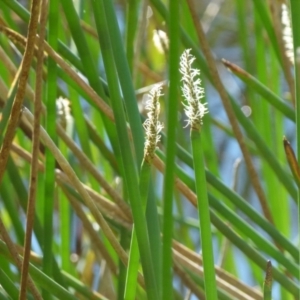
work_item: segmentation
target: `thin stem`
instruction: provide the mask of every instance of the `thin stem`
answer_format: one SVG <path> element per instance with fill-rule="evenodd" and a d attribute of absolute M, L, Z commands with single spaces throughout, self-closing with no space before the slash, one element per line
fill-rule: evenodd
<path fill-rule="evenodd" d="M 43 207 L 43 224 L 44 228 L 43 249 L 43 272 L 51 277 L 53 269 L 53 256 L 52 252 L 53 240 L 53 220 L 55 181 L 55 160 L 49 149 L 45 149 L 45 167 Z M 47 67 L 48 73 L 47 79 L 46 102 L 47 113 L 45 125 L 47 132 L 52 140 L 56 141 L 55 127 L 56 113 L 57 82 L 57 66 L 52 58 L 48 58 L 48 63 Z M 49 24 L 48 41 L 54 51 L 57 49 L 58 37 L 58 24 L 57 20 L 58 6 L 58 0 L 51 0 L 49 3 Z M 43 296 L 46 300 L 51 299 L 50 293 L 45 289 L 43 289 Z M 45 51 L 47 46 L 45 41 L 44 45 Z"/>
<path fill-rule="evenodd" d="M 19 81 L 18 85 L 18 89 L 15 97 L 10 116 L 8 123 L 7 130 L 5 135 L 3 141 L 0 151 L 0 182 L 1 182 L 5 171 L 10 149 L 15 133 L 18 124 L 22 106 L 26 88 L 26 85 L 33 56 L 38 22 L 40 2 L 40 0 L 33 0 L 31 6 L 31 15 L 28 28 L 28 32 L 27 41 L 23 58 L 20 68 L 21 68 Z"/>
<path fill-rule="evenodd" d="M 125 295 L 124 299 L 128 300 L 132 300 L 136 298 L 136 287 L 137 281 L 136 281 L 138 273 L 139 261 L 140 256 L 139 254 L 135 226 L 133 226 L 132 233 L 130 249 L 128 266 L 126 280 L 126 284 Z M 144 161 L 143 162 L 140 174 L 140 186 L 141 198 L 144 212 L 145 212 L 147 203 L 148 194 L 151 172 L 151 165 Z"/>
<path fill-rule="evenodd" d="M 30 181 L 27 211 L 27 218 L 25 239 L 24 248 L 24 254 L 21 277 L 21 283 L 19 299 L 24 300 L 26 299 L 26 286 L 28 275 L 29 261 L 32 233 L 35 214 L 35 208 L 37 185 L 39 160 L 38 162 L 40 143 L 39 139 L 40 125 L 40 119 L 42 111 L 42 95 L 43 77 L 42 79 L 43 71 L 44 47 L 45 30 L 47 19 L 47 1 L 43 0 L 41 5 L 40 22 L 40 37 L 38 41 L 37 67 L 36 74 L 35 99 L 34 104 L 35 104 L 34 113 L 33 135 L 32 142 L 33 143 L 32 150 L 32 159 Z"/>
<path fill-rule="evenodd" d="M 205 290 L 206 298 L 212 300 L 217 300 L 217 291 L 215 275 L 214 264 L 213 249 L 212 245 L 211 224 L 209 213 L 209 205 L 207 193 L 207 185 L 206 181 L 205 170 L 201 137 L 199 130 L 195 130 L 191 129 L 191 137 L 193 157 L 194 163 L 195 181 L 197 197 L 198 209 L 198 215 L 200 223 L 200 227 L 201 243 L 203 260 L 204 272 Z"/>
<path fill-rule="evenodd" d="M 164 201 L 163 206 L 163 221 L 162 268 L 162 299 L 173 298 L 172 277 L 172 257 L 171 248 L 173 233 L 173 194 L 174 186 L 175 158 L 176 152 L 175 148 L 176 140 L 176 134 L 178 106 L 179 58 L 179 1 L 169 0 L 169 9 L 170 13 L 169 17 L 169 36 L 170 40 L 169 59 L 169 68 L 168 73 L 170 82 L 167 106 L 166 125 L 167 138 L 166 143 L 166 170 L 164 180 L 164 186 L 163 197 Z"/>

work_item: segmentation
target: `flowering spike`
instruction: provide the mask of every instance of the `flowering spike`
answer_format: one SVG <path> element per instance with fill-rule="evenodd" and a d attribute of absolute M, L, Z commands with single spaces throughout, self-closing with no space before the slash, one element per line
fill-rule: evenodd
<path fill-rule="evenodd" d="M 204 115 L 209 110 L 205 107 L 206 103 L 204 104 L 200 102 L 200 99 L 203 98 L 204 93 L 204 89 L 200 86 L 201 82 L 200 78 L 196 78 L 200 75 L 200 70 L 192 68 L 192 64 L 196 58 L 190 54 L 191 49 L 187 49 L 182 53 L 180 60 L 180 71 L 182 75 L 183 86 L 182 87 L 183 97 L 186 99 L 187 103 L 183 103 L 185 110 L 185 112 L 188 118 L 187 122 L 187 126 L 190 125 L 192 129 L 196 130 L 200 130 L 202 123 L 202 119 Z"/>
<path fill-rule="evenodd" d="M 281 13 L 282 31 L 284 44 L 286 52 L 286 56 L 288 57 L 292 64 L 294 64 L 294 53 L 293 38 L 293 34 L 291 26 L 291 20 L 289 10 L 286 4 L 283 3 L 281 9 Z"/>
<path fill-rule="evenodd" d="M 163 126 L 158 119 L 160 108 L 159 97 L 163 95 L 161 92 L 162 86 L 160 85 L 155 85 L 150 91 L 148 95 L 148 99 L 146 104 L 146 108 L 148 111 L 146 120 L 143 125 L 146 132 L 146 137 L 144 151 L 144 160 L 150 163 L 152 162 L 157 144 L 160 140 L 160 136 L 159 134 L 163 127 Z"/>
<path fill-rule="evenodd" d="M 71 117 L 71 114 L 70 101 L 61 97 L 59 97 L 56 101 L 56 108 L 57 110 L 58 120 L 61 126 L 65 129 L 66 129 L 68 119 L 72 118 Z"/>
<path fill-rule="evenodd" d="M 169 48 L 169 40 L 167 35 L 166 32 L 165 32 L 161 30 L 154 30 L 153 39 L 154 44 L 157 49 L 160 53 L 167 53 Z"/>

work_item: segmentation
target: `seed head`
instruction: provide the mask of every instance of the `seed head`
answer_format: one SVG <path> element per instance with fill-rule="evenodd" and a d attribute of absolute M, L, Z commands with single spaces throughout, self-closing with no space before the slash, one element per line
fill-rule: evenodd
<path fill-rule="evenodd" d="M 288 57 L 292 64 L 294 64 L 294 53 L 293 38 L 293 34 L 291 24 L 290 12 L 286 4 L 283 3 L 281 9 L 281 13 L 282 31 L 284 44 L 286 52 L 286 56 Z"/>
<path fill-rule="evenodd" d="M 160 53 L 167 53 L 169 48 L 169 40 L 167 35 L 166 32 L 163 31 L 158 29 L 153 31 L 153 41 L 155 46 Z"/>
<path fill-rule="evenodd" d="M 180 60 L 180 71 L 182 75 L 182 79 L 183 84 L 182 88 L 183 96 L 187 103 L 183 103 L 185 110 L 185 112 L 188 118 L 187 122 L 187 126 L 190 125 L 192 129 L 198 130 L 201 128 L 203 115 L 208 112 L 208 109 L 205 107 L 206 103 L 201 103 L 200 99 L 203 98 L 204 93 L 204 89 L 200 86 L 201 82 L 199 76 L 201 72 L 197 69 L 192 68 L 192 64 L 196 58 L 190 54 L 191 49 L 187 49 L 182 53 Z"/>
<path fill-rule="evenodd" d="M 143 125 L 146 132 L 146 137 L 144 151 L 144 160 L 151 164 L 154 157 L 155 151 L 157 144 L 160 140 L 160 131 L 162 130 L 163 126 L 158 119 L 160 111 L 160 106 L 159 99 L 162 95 L 161 91 L 162 87 L 161 85 L 157 85 L 148 93 L 148 99 L 146 104 L 146 108 L 148 111 L 146 120 Z"/>

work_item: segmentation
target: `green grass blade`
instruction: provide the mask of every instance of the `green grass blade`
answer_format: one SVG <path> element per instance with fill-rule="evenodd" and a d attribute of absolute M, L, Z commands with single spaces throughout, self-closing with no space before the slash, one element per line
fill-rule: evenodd
<path fill-rule="evenodd" d="M 125 300 L 131 300 L 135 299 L 136 295 L 137 283 L 137 277 L 139 266 L 139 257 L 138 244 L 134 227 L 133 226 L 132 232 L 130 248 L 129 257 L 126 279 L 126 285 L 124 297 Z"/>
<path fill-rule="evenodd" d="M 75 43 L 87 77 L 90 83 L 93 88 L 99 95 L 103 97 L 104 93 L 101 82 L 98 76 L 97 70 L 96 69 L 96 65 L 92 58 L 87 42 L 79 21 L 80 21 L 75 8 L 73 1 L 67 0 L 61 3 L 64 10 L 65 14 L 67 20 Z"/>
<path fill-rule="evenodd" d="M 272 44 L 274 50 L 276 54 L 277 58 L 281 65 L 282 64 L 283 64 L 279 48 L 278 43 L 271 19 L 268 10 L 267 12 L 266 4 L 258 0 L 253 0 L 256 12 L 259 14 L 261 21 L 268 34 L 268 36 Z"/>
<path fill-rule="evenodd" d="M 106 17 L 104 13 L 104 5 L 102 1 L 97 2 L 93 1 L 93 6 L 96 24 L 99 35 L 103 58 L 105 68 L 108 82 L 110 95 L 113 100 L 111 104 L 114 112 L 120 147 L 122 150 L 121 154 L 124 167 L 126 167 L 126 172 L 124 176 L 126 191 L 131 203 L 132 210 L 135 226 L 141 259 L 147 290 L 148 299 L 157 299 L 158 293 L 155 280 L 150 248 L 149 238 L 147 230 L 147 224 L 143 212 L 140 194 L 138 191 L 138 177 L 136 165 L 134 161 L 130 146 L 125 117 L 117 77 L 112 50 L 110 44 L 110 37 L 109 39 Z"/>
<path fill-rule="evenodd" d="M 121 37 L 115 12 L 113 6 L 112 0 L 108 0 L 104 1 L 105 11 L 107 20 L 109 20 L 108 24 L 108 33 L 110 34 L 110 38 L 115 64 L 117 70 L 120 83 L 128 116 L 129 123 L 132 130 L 133 139 L 137 160 L 138 165 L 141 165 L 143 156 L 144 142 L 144 136 L 143 129 L 139 113 L 138 107 L 129 67 L 127 62 L 123 44 L 122 43 L 122 37 Z"/>
<path fill-rule="evenodd" d="M 135 37 L 137 26 L 136 26 L 138 22 L 138 10 L 140 1 L 138 0 L 131 0 L 127 2 L 127 7 L 126 14 L 127 12 L 126 23 L 126 32 L 125 36 L 126 44 L 126 55 L 129 68 L 132 74 L 134 68 L 134 64 L 135 42 Z"/>
<path fill-rule="evenodd" d="M 53 217 L 55 190 L 55 160 L 52 154 L 46 149 L 45 155 L 46 157 L 45 169 L 44 206 L 44 229 L 43 252 L 43 272 L 52 278 L 53 270 L 53 257 L 52 253 L 53 241 Z M 56 116 L 57 77 L 57 67 L 55 62 L 49 58 L 48 65 L 47 91 L 46 92 L 47 96 L 46 100 L 47 114 L 45 127 L 51 138 L 55 141 L 56 139 L 56 130 L 55 126 Z M 58 27 L 57 16 L 59 8 L 59 1 L 51 1 L 49 8 L 49 26 L 48 41 L 50 46 L 55 50 L 57 49 Z M 49 291 L 43 289 L 43 297 L 46 299 L 51 299 Z"/>
<path fill-rule="evenodd" d="M 19 291 L 15 285 L 14 284 L 14 283 L 4 271 L 5 270 L 0 269 L 0 283 L 2 287 L 6 292 L 9 296 L 12 296 L 8 299 L 18 299 Z M 6 299 L 5 297 L 2 299 Z"/>
<path fill-rule="evenodd" d="M 202 146 L 201 135 L 198 130 L 191 129 L 191 138 L 193 155 L 195 178 L 195 183 L 197 196 L 198 210 L 198 214 L 200 225 L 201 244 L 202 248 L 203 264 L 204 271 L 205 289 L 205 294 L 207 299 L 217 299 L 217 290 L 215 274 L 212 242 L 211 227 L 211 223 L 209 213 L 209 207 L 206 183 L 205 170 Z"/>
<path fill-rule="evenodd" d="M 267 87 L 266 86 L 244 70 L 236 65 L 226 60 L 222 60 L 225 66 L 229 68 L 235 75 L 243 81 L 247 86 L 248 87 L 252 88 L 274 107 L 277 109 L 284 115 L 288 118 L 293 121 L 295 121 L 295 113 L 293 109 L 288 105 L 279 97 Z"/>
<path fill-rule="evenodd" d="M 172 284 L 172 249 L 171 251 L 173 232 L 173 219 L 172 215 L 173 209 L 173 197 L 174 175 L 175 148 L 177 120 L 178 100 L 179 67 L 179 5 L 178 1 L 169 1 L 169 12 L 170 12 L 168 21 L 170 45 L 169 54 L 169 65 L 168 74 L 170 83 L 169 87 L 166 118 L 166 130 L 167 134 L 166 147 L 166 168 L 165 172 L 163 196 L 164 201 L 163 206 L 164 215 L 163 220 L 163 238 L 162 251 L 163 255 L 162 260 L 162 299 L 172 298 L 173 293 Z"/>

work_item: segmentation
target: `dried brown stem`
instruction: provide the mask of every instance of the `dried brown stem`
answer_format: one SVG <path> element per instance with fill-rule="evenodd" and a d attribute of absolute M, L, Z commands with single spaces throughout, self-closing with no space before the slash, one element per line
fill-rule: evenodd
<path fill-rule="evenodd" d="M 40 0 L 33 0 L 31 6 L 31 16 L 29 21 L 27 41 L 25 48 L 24 56 L 20 68 L 20 74 L 17 91 L 14 100 L 8 122 L 7 129 L 0 151 L 0 182 L 2 181 L 10 151 L 11 146 L 19 120 L 28 77 L 31 64 L 34 52 L 35 42 L 37 30 L 40 5 Z M 28 286 L 36 299 L 42 299 L 38 291 L 29 277 L 27 268 L 25 267 L 24 273 L 22 270 L 22 283 L 19 299 L 25 299 L 26 295 L 26 286 L 28 281 Z M 1 220 L 1 233 L 12 254 L 15 258 L 18 267 L 22 269 L 22 263 L 18 256 Z"/>
<path fill-rule="evenodd" d="M 28 77 L 32 59 L 33 58 L 37 28 L 39 12 L 39 0 L 33 0 L 31 8 L 31 17 L 29 22 L 27 42 L 25 48 L 24 56 L 20 67 L 21 69 L 17 92 L 13 103 L 11 112 L 7 128 L 0 151 L 0 182 L 1 182 L 5 171 L 10 149 L 15 133 L 18 124 L 24 97 L 26 88 L 26 85 Z"/>
<path fill-rule="evenodd" d="M 39 140 L 40 126 L 40 118 L 42 111 L 42 101 L 43 69 L 44 47 L 45 29 L 47 21 L 47 0 L 42 0 L 40 18 L 40 37 L 37 44 L 38 46 L 37 60 L 36 75 L 36 79 L 34 109 L 34 117 L 32 145 L 32 158 L 30 180 L 28 200 L 26 229 L 24 247 L 24 254 L 21 277 L 21 282 L 19 300 L 26 300 L 26 286 L 28 275 L 32 233 L 34 222 L 36 197 L 38 174 L 39 159 L 38 161 L 40 144 Z"/>

